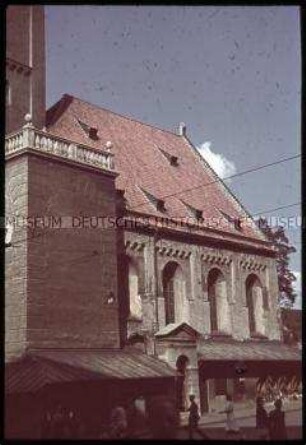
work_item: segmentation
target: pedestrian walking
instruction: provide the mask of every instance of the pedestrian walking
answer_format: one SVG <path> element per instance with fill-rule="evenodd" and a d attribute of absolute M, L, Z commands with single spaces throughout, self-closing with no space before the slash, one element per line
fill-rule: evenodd
<path fill-rule="evenodd" d="M 194 432 L 196 431 L 198 427 L 198 423 L 200 418 L 198 405 L 196 404 L 194 395 L 189 395 L 189 399 L 191 403 L 188 409 L 189 413 L 189 438 L 192 439 L 193 437 Z"/>
<path fill-rule="evenodd" d="M 281 399 L 277 399 L 274 403 L 275 409 L 272 410 L 269 415 L 269 436 L 270 440 L 286 440 L 287 438 L 287 433 L 285 423 L 285 413 L 282 409 L 282 401 Z"/>
<path fill-rule="evenodd" d="M 260 432 L 261 439 L 266 439 L 268 436 L 268 431 L 269 421 L 267 412 L 264 405 L 264 401 L 262 397 L 260 395 L 256 400 L 256 427 L 259 432 Z"/>
<path fill-rule="evenodd" d="M 225 413 L 227 417 L 226 422 L 226 426 L 225 428 L 227 433 L 236 433 L 234 434 L 240 433 L 240 429 L 234 415 L 234 406 L 231 395 L 227 395 L 226 398 L 226 402 L 225 409 L 219 413 Z"/>
<path fill-rule="evenodd" d="M 141 438 L 145 435 L 148 428 L 148 421 L 146 409 L 146 402 L 144 396 L 139 396 L 134 399 L 132 403 L 129 407 L 127 412 L 129 437 L 137 438 Z"/>

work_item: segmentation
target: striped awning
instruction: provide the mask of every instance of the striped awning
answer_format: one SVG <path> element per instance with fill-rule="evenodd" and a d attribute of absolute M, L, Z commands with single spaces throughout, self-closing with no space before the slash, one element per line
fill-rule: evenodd
<path fill-rule="evenodd" d="M 127 350 L 113 350 L 90 352 L 63 351 L 47 351 L 31 353 L 17 361 L 13 362 L 7 363 L 5 367 L 5 392 L 9 393 L 16 392 L 34 392 L 39 390 L 47 385 L 67 382 L 88 381 L 106 379 L 128 379 L 175 378 L 175 371 L 171 367 L 164 362 L 158 359 L 139 352 Z"/>

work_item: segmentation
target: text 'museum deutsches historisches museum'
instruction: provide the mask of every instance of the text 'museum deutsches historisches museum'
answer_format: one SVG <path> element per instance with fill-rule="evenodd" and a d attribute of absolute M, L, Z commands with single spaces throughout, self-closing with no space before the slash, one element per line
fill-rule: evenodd
<path fill-rule="evenodd" d="M 255 397 L 267 380 L 300 378 L 301 351 L 283 343 L 278 298 L 278 282 L 274 248 L 255 224 L 244 224 L 251 219 L 240 203 L 199 154 L 190 141 L 184 125 L 180 124 L 176 134 L 115 113 L 66 94 L 46 112 L 45 38 L 43 6 L 9 6 L 7 10 L 6 76 L 5 205 L 11 234 L 5 250 L 5 437 L 43 438 L 40 426 L 42 414 L 58 401 L 76 407 L 93 422 L 95 413 L 103 414 L 118 400 L 143 396 L 149 405 L 151 397 L 160 395 L 172 397 L 181 411 L 186 410 L 189 395 L 194 394 L 203 414 L 217 408 L 220 398 L 226 392 L 233 394 L 234 400 L 245 397 Z M 210 183 L 204 194 L 196 185 Z M 221 222 L 213 226 L 208 224 L 207 219 Z"/>

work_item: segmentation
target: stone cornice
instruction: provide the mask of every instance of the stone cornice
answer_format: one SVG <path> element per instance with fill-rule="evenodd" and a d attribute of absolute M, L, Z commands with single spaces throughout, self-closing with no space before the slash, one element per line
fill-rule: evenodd
<path fill-rule="evenodd" d="M 187 242 L 190 244 L 198 244 L 215 247 L 238 252 L 251 252 L 274 258 L 276 254 L 275 250 L 271 248 L 271 244 L 267 242 L 250 238 L 242 237 L 239 239 L 235 236 L 231 234 L 219 231 L 215 231 L 211 229 L 190 229 L 179 227 L 162 227 L 155 223 L 156 216 L 134 211 L 127 209 L 127 214 L 124 220 L 131 221 L 132 227 L 126 227 L 125 230 L 129 232 L 144 233 L 149 235 L 155 233 L 157 229 L 160 234 L 160 236 L 170 240 L 172 238 L 182 242 Z M 136 218 L 137 222 L 137 226 L 133 224 Z"/>
<path fill-rule="evenodd" d="M 146 243 L 144 242 L 140 242 L 136 241 L 126 240 L 125 242 L 125 246 L 126 250 L 128 250 L 138 252 L 143 251 L 144 248 Z"/>
<path fill-rule="evenodd" d="M 156 248 L 155 248 L 157 253 L 162 256 L 166 256 L 174 258 L 186 259 L 190 257 L 191 253 L 190 251 L 187 251 L 183 249 L 179 249 L 173 248 L 169 246 L 163 246 L 156 246 Z"/>
<path fill-rule="evenodd" d="M 7 68 L 11 70 L 11 71 L 15 71 L 19 73 L 22 73 L 27 76 L 28 75 L 31 73 L 32 69 L 30 66 L 23 64 L 15 60 L 8 58 L 6 58 L 6 64 Z"/>
<path fill-rule="evenodd" d="M 218 265 L 224 265 L 228 266 L 231 264 L 232 260 L 233 259 L 226 255 L 219 253 L 203 253 L 205 254 L 201 254 L 201 260 L 206 263 Z"/>
<path fill-rule="evenodd" d="M 239 261 L 239 265 L 242 269 L 250 271 L 264 271 L 267 267 L 267 265 L 255 260 L 251 258 L 244 258 Z"/>

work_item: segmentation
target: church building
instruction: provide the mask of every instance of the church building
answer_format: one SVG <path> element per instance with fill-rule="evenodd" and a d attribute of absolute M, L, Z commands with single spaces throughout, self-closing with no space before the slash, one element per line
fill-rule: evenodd
<path fill-rule="evenodd" d="M 7 234 L 5 273 L 5 344 L 6 438 L 42 438 L 40 414 L 56 403 L 78 406 L 86 418 L 86 412 L 103 412 L 108 404 L 143 396 L 148 406 L 152 397 L 164 394 L 174 397 L 179 411 L 186 411 L 189 395 L 194 393 L 203 413 L 220 408 L 226 393 L 231 393 L 237 402 L 257 395 L 268 381 L 300 379 L 300 349 L 283 344 L 278 295 L 278 281 L 274 248 L 241 204 L 198 152 L 191 142 L 185 124 L 180 124 L 177 132 L 163 130 L 66 94 L 47 111 L 45 106 L 46 85 L 45 62 L 44 7 L 27 5 L 7 7 L 6 111 L 5 172 Z M 30 407 L 32 421 L 20 421 L 26 411 Z"/>

